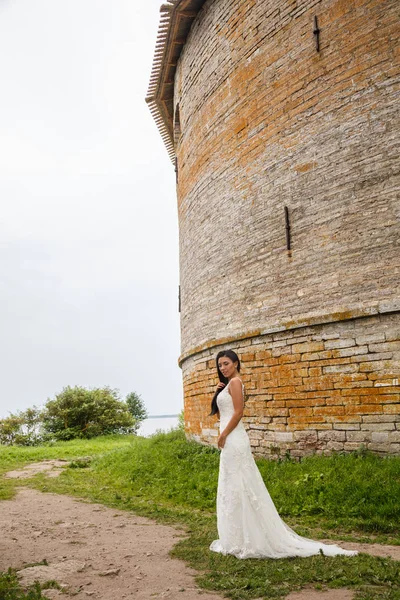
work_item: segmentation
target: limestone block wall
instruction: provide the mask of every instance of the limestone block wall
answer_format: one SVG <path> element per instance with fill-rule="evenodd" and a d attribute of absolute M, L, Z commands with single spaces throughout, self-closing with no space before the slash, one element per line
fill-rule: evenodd
<path fill-rule="evenodd" d="M 244 420 L 255 454 L 274 457 L 289 453 L 296 457 L 315 452 L 352 451 L 362 446 L 376 452 L 400 454 L 400 314 L 394 313 L 321 325 L 299 328 L 241 340 L 202 351 L 184 362 L 183 367 L 185 394 L 185 422 L 189 436 L 206 443 L 216 443 L 218 424 L 216 417 L 208 417 L 211 399 L 217 383 L 215 364 L 215 355 L 221 348 L 234 346 L 242 361 L 242 374 L 247 397 Z"/>
<path fill-rule="evenodd" d="M 225 343 L 236 349 L 250 348 L 245 362 L 249 396 L 247 419 L 255 449 L 267 454 L 272 443 L 296 453 L 307 448 L 351 448 L 360 441 L 397 452 L 397 431 L 399 362 L 391 325 L 399 310 L 400 237 L 399 220 L 399 47 L 396 42 L 399 13 L 399 0 L 207 0 L 197 15 L 179 59 L 175 77 L 177 185 L 180 238 L 181 332 L 187 433 L 208 440 L 210 424 L 204 417 L 215 381 L 209 361 Z M 320 28 L 320 52 L 316 51 L 312 30 L 315 14 Z M 285 206 L 289 214 L 292 250 L 286 251 Z"/>

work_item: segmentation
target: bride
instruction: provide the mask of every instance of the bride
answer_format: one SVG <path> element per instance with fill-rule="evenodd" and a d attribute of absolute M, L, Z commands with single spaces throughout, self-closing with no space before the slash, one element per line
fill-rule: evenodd
<path fill-rule="evenodd" d="M 239 376 L 240 368 L 240 361 L 235 351 L 227 350 L 218 353 L 216 360 L 220 382 L 211 404 L 211 415 L 220 414 L 220 434 L 218 438 L 218 446 L 221 450 L 217 498 L 217 523 L 219 539 L 211 543 L 210 550 L 224 554 L 231 554 L 241 559 L 250 558 L 265 558 L 304 557 L 322 553 L 327 556 L 342 555 L 356 555 L 356 551 L 345 550 L 336 545 L 325 544 L 299 536 L 280 518 L 251 453 L 250 442 L 242 421 L 244 401 L 244 386 Z"/>

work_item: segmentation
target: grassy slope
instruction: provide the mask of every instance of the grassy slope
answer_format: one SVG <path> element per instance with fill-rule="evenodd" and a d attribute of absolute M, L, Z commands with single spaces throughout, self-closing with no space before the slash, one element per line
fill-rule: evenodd
<path fill-rule="evenodd" d="M 130 437 L 99 438 L 91 441 L 74 441 L 43 448 L 0 448 L 0 470 L 8 470 L 20 464 L 45 458 L 93 456 L 92 464 L 77 461 L 69 468 L 57 479 L 47 479 L 42 474 L 29 482 L 6 482 L 3 487 L 2 497 L 10 497 L 15 486 L 28 484 L 42 490 L 75 495 L 151 517 L 163 522 L 184 526 L 190 535 L 174 548 L 173 554 L 184 559 L 202 572 L 198 582 L 205 588 L 219 590 L 236 599 L 281 597 L 293 589 L 312 584 L 334 587 L 352 586 L 359 590 L 360 598 L 400 599 L 400 567 L 395 561 L 362 555 L 352 558 L 341 557 L 329 558 L 319 556 L 303 559 L 239 561 L 233 557 L 223 557 L 210 552 L 207 547 L 216 536 L 215 507 L 219 454 L 215 449 L 187 442 L 181 432 L 156 435 L 149 439 Z M 359 539 L 400 543 L 400 459 L 356 454 L 327 457 L 311 457 L 299 463 L 287 461 L 279 463 L 260 460 L 258 465 L 270 492 L 283 518 L 299 533 L 314 537 Z"/>
<path fill-rule="evenodd" d="M 89 456 L 94 457 L 111 452 L 123 447 L 129 447 L 135 436 L 106 436 L 92 439 L 93 440 L 75 440 L 68 442 L 60 442 L 43 446 L 31 447 L 0 446 L 0 476 L 4 473 L 23 466 L 26 464 L 48 459 L 72 459 L 85 456 Z M 0 499 L 7 499 L 13 497 L 15 485 L 19 483 L 14 480 L 7 480 L 0 478 Z"/>

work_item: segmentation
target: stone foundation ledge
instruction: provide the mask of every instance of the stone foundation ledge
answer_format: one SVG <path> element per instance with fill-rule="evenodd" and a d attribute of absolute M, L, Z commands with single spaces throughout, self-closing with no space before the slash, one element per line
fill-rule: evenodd
<path fill-rule="evenodd" d="M 198 354 L 206 350 L 213 349 L 218 346 L 223 346 L 227 344 L 235 343 L 257 337 L 275 334 L 317 325 L 328 325 L 334 323 L 366 318 L 382 314 L 386 314 L 395 313 L 400 311 L 400 300 L 396 299 L 370 303 L 368 306 L 358 303 L 349 307 L 343 307 L 331 312 L 316 312 L 298 316 L 294 318 L 279 321 L 258 329 L 239 333 L 219 339 L 214 339 L 199 345 L 182 353 L 178 360 L 179 367 L 182 367 L 183 362 L 190 357 Z"/>
<path fill-rule="evenodd" d="M 374 452 L 400 455 L 400 415 L 385 415 L 376 417 L 377 423 L 340 423 L 330 430 L 322 430 L 310 429 L 303 431 L 277 431 L 269 430 L 258 424 L 245 424 L 250 440 L 253 453 L 259 455 L 277 457 L 288 452 L 293 457 L 303 456 L 315 453 L 320 454 L 328 454 L 333 451 L 356 451 L 363 447 Z M 203 428 L 200 435 L 187 434 L 187 438 L 203 444 L 216 446 L 218 435 L 218 422 L 214 428 Z"/>

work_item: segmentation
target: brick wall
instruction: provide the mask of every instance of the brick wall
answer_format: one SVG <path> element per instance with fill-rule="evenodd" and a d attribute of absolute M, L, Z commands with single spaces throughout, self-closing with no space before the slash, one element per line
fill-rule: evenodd
<path fill-rule="evenodd" d="M 188 433 L 207 439 L 205 387 L 211 376 L 207 361 L 228 339 L 234 348 L 259 344 L 265 354 L 246 359 L 249 391 L 261 389 L 250 396 L 247 419 L 255 449 L 268 454 L 271 443 L 297 452 L 307 437 L 316 448 L 352 448 L 361 441 L 397 452 L 395 397 L 400 370 L 393 337 L 384 323 L 392 323 L 389 313 L 399 310 L 399 118 L 399 69 L 397 36 L 398 0 L 208 0 L 195 20 L 177 66 L 173 100 L 179 107 L 180 135 L 177 142 L 180 249 L 182 362 Z M 284 206 L 289 208 L 293 252 L 286 252 Z M 320 30 L 320 53 L 316 52 L 312 32 L 314 15 L 318 16 Z M 327 327 L 336 337 L 314 340 L 318 327 Z M 377 335 L 376 342 L 361 343 L 364 325 L 370 335 Z M 347 334 L 356 325 L 360 332 L 350 346 Z M 290 335 L 305 339 L 293 345 Z M 367 314 L 373 314 L 371 333 Z M 379 368 L 365 369 L 381 360 Z M 339 429 L 342 422 L 350 429 Z"/>

